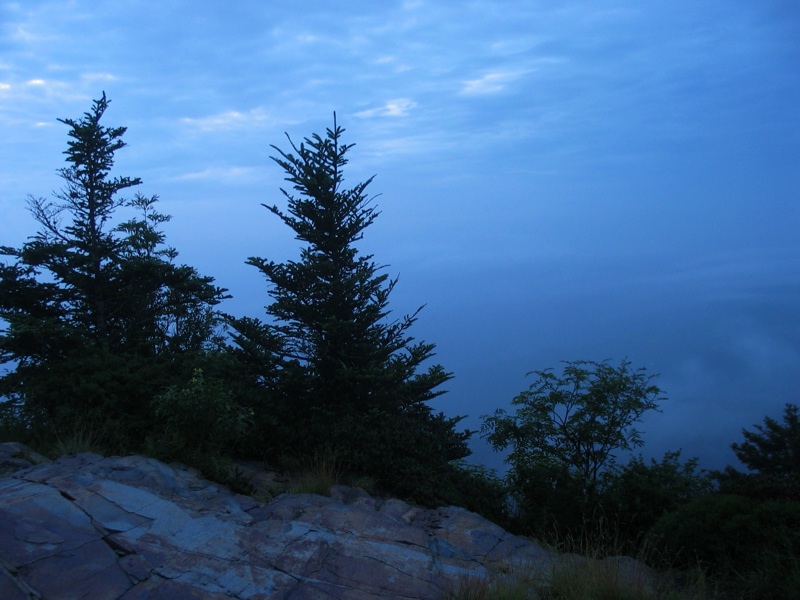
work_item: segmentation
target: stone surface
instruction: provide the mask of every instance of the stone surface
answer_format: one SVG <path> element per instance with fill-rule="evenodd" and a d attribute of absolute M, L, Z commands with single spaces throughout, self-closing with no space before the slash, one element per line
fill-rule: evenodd
<path fill-rule="evenodd" d="M 377 499 L 358 489 L 334 485 L 328 497 L 309 494 L 283 494 L 264 504 L 203 479 L 195 471 L 138 456 L 109 458 L 87 453 L 47 462 L 19 444 L 0 444 L 0 598 L 91 599 L 302 599 L 442 598 L 463 579 L 486 576 L 493 567 L 517 562 L 539 570 L 545 579 L 558 558 L 531 539 L 514 536 L 479 516 L 459 508 L 422 509 L 395 499 Z"/>

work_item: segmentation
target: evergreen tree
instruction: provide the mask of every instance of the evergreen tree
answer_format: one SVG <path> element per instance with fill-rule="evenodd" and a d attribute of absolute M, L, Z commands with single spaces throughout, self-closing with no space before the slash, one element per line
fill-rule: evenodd
<path fill-rule="evenodd" d="M 797 478 L 800 474 L 800 409 L 796 404 L 787 403 L 784 408 L 783 424 L 770 417 L 765 417 L 763 425 L 755 425 L 755 431 L 742 430 L 745 441 L 741 443 L 733 443 L 732 447 L 738 459 L 751 471 L 780 478 Z"/>
<path fill-rule="evenodd" d="M 192 267 L 173 264 L 177 253 L 164 245 L 164 234 L 157 228 L 170 218 L 155 211 L 156 198 L 139 195 L 127 200 L 119 194 L 142 183 L 139 178 L 111 177 L 115 153 L 124 147 L 125 127 L 104 127 L 100 122 L 109 104 L 104 94 L 82 118 L 59 120 L 70 127 L 65 167 L 58 171 L 65 184 L 54 200 L 29 197 L 29 207 L 41 230 L 20 248 L 0 247 L 0 252 L 12 260 L 0 265 L 0 315 L 7 325 L 0 335 L 0 361 L 11 361 L 15 368 L 0 379 L 0 394 L 10 399 L 39 425 L 92 416 L 105 421 L 110 419 L 130 433 L 145 416 L 147 402 L 156 392 L 169 385 L 180 372 L 192 369 L 183 363 L 188 356 L 202 353 L 214 336 L 216 318 L 212 307 L 222 299 L 224 290 L 213 286 L 213 278 L 200 276 Z M 139 214 L 115 226 L 114 221 L 119 208 L 135 210 Z"/>
<path fill-rule="evenodd" d="M 765 417 L 763 425 L 755 424 L 755 431 L 741 430 L 745 441 L 730 445 L 738 458 L 746 467 L 748 472 L 741 472 L 729 465 L 721 472 L 714 472 L 714 476 L 718 481 L 722 492 L 739 494 L 760 499 L 790 499 L 796 501 L 800 500 L 800 410 L 796 404 L 787 403 L 784 408 L 782 423 L 771 417 Z"/>
<path fill-rule="evenodd" d="M 272 159 L 283 168 L 293 191 L 281 190 L 289 203 L 285 212 L 274 205 L 265 207 L 289 226 L 304 245 L 299 260 L 280 263 L 252 256 L 247 262 L 259 269 L 270 283 L 271 304 L 266 308 L 274 323 L 266 325 L 247 320 L 232 320 L 238 347 L 264 350 L 275 355 L 282 406 L 271 405 L 294 424 L 286 430 L 298 436 L 293 443 L 330 447 L 353 468 L 378 474 L 384 482 L 398 491 L 398 478 L 428 475 L 446 468 L 447 462 L 467 455 L 466 434 L 454 430 L 457 420 L 434 414 L 428 402 L 443 392 L 437 388 L 452 376 L 437 364 L 419 374 L 420 367 L 433 356 L 434 344 L 415 343 L 409 332 L 420 310 L 395 321 L 389 318 L 388 299 L 398 279 L 390 279 L 373 260 L 373 255 L 360 255 L 355 245 L 379 214 L 365 191 L 373 178 L 345 189 L 343 172 L 351 146 L 340 142 L 344 130 L 337 125 L 334 115 L 334 124 L 324 138 L 316 134 L 297 146 L 290 140 L 290 153 L 273 146 L 279 155 Z"/>

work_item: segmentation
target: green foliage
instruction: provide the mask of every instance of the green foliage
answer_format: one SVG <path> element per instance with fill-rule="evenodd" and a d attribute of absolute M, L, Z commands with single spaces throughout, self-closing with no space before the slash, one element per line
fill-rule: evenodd
<path fill-rule="evenodd" d="M 697 469 L 698 459 L 694 458 L 682 463 L 680 459 L 680 451 L 666 452 L 661 461 L 651 460 L 648 465 L 641 456 L 634 458 L 617 472 L 609 474 L 604 483 L 602 502 L 607 516 L 615 521 L 628 538 L 635 539 L 647 532 L 664 514 L 671 512 L 701 496 L 712 493 L 713 485 L 709 477 Z"/>
<path fill-rule="evenodd" d="M 596 506 L 602 475 L 615 467 L 616 451 L 628 451 L 642 445 L 641 436 L 634 426 L 648 410 L 657 410 L 661 390 L 651 383 L 652 376 L 645 375 L 644 369 L 632 370 L 628 361 L 624 361 L 615 369 L 606 362 L 577 361 L 565 363 L 562 376 L 556 376 L 551 369 L 534 372 L 538 377 L 528 390 L 517 396 L 511 403 L 517 408 L 515 414 L 509 415 L 499 408 L 492 417 L 484 417 L 483 433 L 495 450 L 512 449 L 506 461 L 511 465 L 509 478 L 517 491 L 519 505 L 523 513 L 539 503 L 546 510 L 572 510 L 574 503 L 567 501 L 569 497 L 580 498 L 580 518 L 585 523 Z"/>
<path fill-rule="evenodd" d="M 714 472 L 712 476 L 717 482 L 720 493 L 740 495 L 760 500 L 785 500 L 800 502 L 800 477 L 786 477 L 768 473 L 743 473 L 728 465 L 722 472 Z"/>
<path fill-rule="evenodd" d="M 742 473 L 729 466 L 722 472 L 717 472 L 713 475 L 718 481 L 722 491 L 760 499 L 784 499 L 800 501 L 800 411 L 795 404 L 787 404 L 784 409 L 783 424 L 767 416 L 763 425 L 755 425 L 756 432 L 743 430 L 745 441 L 741 443 L 733 443 L 732 447 L 738 458 L 748 469 L 749 473 Z"/>
<path fill-rule="evenodd" d="M 147 406 L 153 394 L 169 385 L 180 372 L 180 365 L 167 362 L 165 358 L 128 355 L 90 346 L 82 353 L 68 356 L 61 360 L 19 364 L 15 371 L 6 376 L 4 383 L 26 392 L 17 395 L 19 408 L 16 415 L 26 432 L 26 437 L 29 441 L 47 445 L 56 433 L 78 428 L 89 419 L 105 424 L 95 435 L 96 446 L 115 453 L 131 451 L 140 447 L 140 433 L 149 429 Z"/>
<path fill-rule="evenodd" d="M 651 535 L 677 565 L 684 566 L 696 560 L 713 575 L 744 598 L 794 599 L 800 586 L 800 416 L 796 405 L 786 404 L 782 423 L 768 417 L 752 431 L 743 430 L 744 442 L 731 444 L 737 456 L 748 469 L 745 474 L 729 466 L 724 471 L 711 473 L 718 483 L 718 493 L 700 497 L 663 516 L 652 528 Z"/>
<path fill-rule="evenodd" d="M 0 362 L 9 361 L 16 367 L 0 379 L 0 396 L 15 399 L 20 405 L 19 417 L 26 419 L 32 435 L 52 427 L 63 427 L 88 414 L 110 422 L 104 442 L 120 447 L 137 446 L 148 426 L 145 408 L 154 395 L 191 372 L 194 361 L 216 342 L 217 318 L 213 310 L 225 292 L 190 267 L 173 263 L 177 253 L 164 245 L 164 234 L 157 228 L 170 218 L 155 211 L 156 198 L 137 195 L 127 200 L 119 194 L 142 183 L 138 178 L 111 176 L 116 152 L 124 147 L 125 127 L 106 127 L 100 124 L 109 103 L 104 94 L 82 118 L 60 120 L 70 127 L 65 167 L 58 171 L 65 185 L 52 200 L 29 197 L 29 208 L 41 230 L 20 248 L 1 247 L 0 252 L 12 260 L 0 265 L 0 316 L 7 326 L 0 333 Z M 119 210 L 135 215 L 114 225 Z"/>
<path fill-rule="evenodd" d="M 218 453 L 229 449 L 246 436 L 252 424 L 252 414 L 235 402 L 231 393 L 221 381 L 206 379 L 201 369 L 197 369 L 185 387 L 173 386 L 153 399 L 152 406 L 160 435 L 174 445 L 174 453 L 179 454 L 203 451 Z"/>
<path fill-rule="evenodd" d="M 429 506 L 447 504 L 446 495 L 450 478 L 454 468 L 451 462 L 463 458 L 465 453 L 462 446 L 464 435 L 455 431 L 455 425 L 459 419 L 450 419 L 441 414 L 431 415 L 425 412 L 413 415 L 373 408 L 365 413 L 351 415 L 336 420 L 331 433 L 343 463 L 350 470 L 370 476 L 381 491 L 392 494 L 410 501 Z"/>
<path fill-rule="evenodd" d="M 469 464 L 462 460 L 451 463 L 450 487 L 445 493 L 445 503 L 459 506 L 476 513 L 493 522 L 507 528 L 511 526 L 508 488 L 503 479 L 499 477 L 494 469 L 490 469 L 482 465 Z"/>
<path fill-rule="evenodd" d="M 183 386 L 173 386 L 151 400 L 154 426 L 147 439 L 147 450 L 149 454 L 165 461 L 180 461 L 202 470 L 208 476 L 224 482 L 230 477 L 231 466 L 226 458 L 248 435 L 253 425 L 252 411 L 239 405 L 223 381 L 206 377 L 201 369 L 196 369 L 188 383 Z"/>
<path fill-rule="evenodd" d="M 26 413 L 23 401 L 17 396 L 13 396 L 0 399 L 0 439 L 10 442 L 25 442 L 29 437 L 29 433 L 31 426 L 31 419 Z"/>
<path fill-rule="evenodd" d="M 449 461 L 467 456 L 467 434 L 454 431 L 457 420 L 434 414 L 427 402 L 443 392 L 436 389 L 451 377 L 437 364 L 420 373 L 419 368 L 433 356 L 434 345 L 414 342 L 409 333 L 419 311 L 397 320 L 389 319 L 388 299 L 397 281 L 388 277 L 369 255 L 360 255 L 355 245 L 378 214 L 366 192 L 371 179 L 345 190 L 343 172 L 351 145 L 341 144 L 342 130 L 335 122 L 324 137 L 315 134 L 287 152 L 273 146 L 279 155 L 272 159 L 283 168 L 293 191 L 282 190 L 289 206 L 285 212 L 276 206 L 264 206 L 293 230 L 302 244 L 299 260 L 280 263 L 252 256 L 247 262 L 259 269 L 271 285 L 268 292 L 273 302 L 266 309 L 273 322 L 267 324 L 251 318 L 227 319 L 233 331 L 233 352 L 248 377 L 262 387 L 264 403 L 256 409 L 258 422 L 265 424 L 263 452 L 274 452 L 276 440 L 300 453 L 304 448 L 330 447 L 348 469 L 374 477 L 388 490 L 405 496 L 435 498 L 441 475 L 449 470 Z"/>
<path fill-rule="evenodd" d="M 650 532 L 655 544 L 664 549 L 677 566 L 692 566 L 697 560 L 705 568 L 735 589 L 742 590 L 747 598 L 795 598 L 800 580 L 800 503 L 781 501 L 760 502 L 751 498 L 724 494 L 716 494 L 700 497 L 661 518 Z"/>
<path fill-rule="evenodd" d="M 507 474 L 506 478 L 513 505 L 513 527 L 521 533 L 528 535 L 534 535 L 544 539 L 550 539 L 560 531 L 570 532 L 581 531 L 584 527 L 584 510 L 581 481 L 575 472 L 565 465 L 552 461 L 531 462 L 513 465 Z"/>
<path fill-rule="evenodd" d="M 167 433 L 176 435 L 183 441 L 182 446 L 188 448 L 205 448 L 220 450 L 227 448 L 244 438 L 251 426 L 252 414 L 238 405 L 230 392 L 222 381 L 206 379 L 201 369 L 196 369 L 187 385 L 181 388 L 173 386 L 153 399 L 153 411 L 159 424 Z"/>
<path fill-rule="evenodd" d="M 760 473 L 786 477 L 796 477 L 800 472 L 800 410 L 797 405 L 788 403 L 785 407 L 782 424 L 769 417 L 764 418 L 764 425 L 755 425 L 756 432 L 743 430 L 745 442 L 732 444 L 733 449 L 740 461 L 746 465 L 749 470 Z"/>

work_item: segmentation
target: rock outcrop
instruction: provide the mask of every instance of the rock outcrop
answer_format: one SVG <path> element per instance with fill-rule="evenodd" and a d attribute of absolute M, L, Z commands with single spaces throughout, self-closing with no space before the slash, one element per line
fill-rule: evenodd
<path fill-rule="evenodd" d="M 395 499 L 375 499 L 361 490 L 339 486 L 331 488 L 330 497 L 307 494 L 284 494 L 264 504 L 203 479 L 194 471 L 140 456 L 108 457 L 87 453 L 34 464 L 42 459 L 20 444 L 0 444 L 0 599 L 12 600 L 36 598 L 109 600 L 234 598 L 247 599 L 367 599 L 378 598 L 441 599 L 467 578 L 484 577 L 497 565 L 522 564 L 548 578 L 557 557 L 530 539 L 514 536 L 479 516 L 459 508 L 422 509 Z"/>

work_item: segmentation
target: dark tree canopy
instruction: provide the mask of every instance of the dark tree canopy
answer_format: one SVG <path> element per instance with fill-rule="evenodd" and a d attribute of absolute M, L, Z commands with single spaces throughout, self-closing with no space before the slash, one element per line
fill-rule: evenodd
<path fill-rule="evenodd" d="M 123 418 L 141 413 L 149 398 L 179 372 L 183 357 L 203 352 L 214 337 L 216 317 L 213 308 L 223 297 L 224 290 L 213 285 L 213 278 L 200 276 L 193 268 L 173 263 L 178 253 L 167 246 L 159 226 L 170 218 L 156 211 L 157 198 L 139 195 L 126 199 L 121 193 L 142 183 L 138 178 L 111 176 L 116 152 L 125 147 L 123 127 L 106 127 L 100 124 L 109 103 L 104 94 L 82 118 L 59 120 L 70 127 L 65 167 L 58 171 L 65 185 L 51 200 L 34 196 L 28 199 L 30 210 L 41 229 L 19 249 L 3 246 L 0 252 L 12 260 L 0 265 L 0 316 L 6 325 L 0 336 L 0 360 L 13 362 L 15 369 L 0 378 L 0 393 L 47 421 L 66 411 L 78 416 L 100 411 L 96 416 Z M 117 218 L 121 209 L 132 216 L 123 222 Z"/>
<path fill-rule="evenodd" d="M 724 471 L 714 473 L 714 477 L 718 480 L 722 491 L 739 494 L 760 499 L 783 499 L 800 500 L 800 410 L 796 404 L 787 403 L 784 408 L 782 423 L 771 417 L 765 417 L 763 424 L 755 424 L 755 431 L 742 430 L 744 441 L 731 446 L 737 457 L 747 468 L 747 472 L 742 473 L 729 465 Z"/>
<path fill-rule="evenodd" d="M 800 477 L 800 413 L 797 405 L 789 403 L 785 405 L 782 424 L 771 417 L 765 417 L 763 425 L 755 425 L 755 431 L 742 430 L 745 441 L 731 445 L 738 459 L 750 470 L 762 474 L 783 477 Z"/>
<path fill-rule="evenodd" d="M 273 322 L 267 325 L 248 320 L 231 320 L 238 348 L 248 356 L 274 354 L 280 375 L 276 385 L 282 389 L 285 410 L 295 414 L 305 442 L 333 446 L 361 468 L 379 469 L 379 455 L 398 460 L 401 454 L 441 465 L 468 454 L 465 442 L 467 435 L 454 432 L 456 420 L 435 415 L 426 403 L 443 392 L 438 387 L 451 377 L 437 364 L 420 373 L 418 369 L 433 356 L 434 345 L 415 342 L 408 332 L 420 311 L 392 321 L 388 307 L 389 296 L 398 281 L 381 272 L 372 255 L 361 255 L 355 245 L 379 214 L 365 191 L 373 179 L 345 188 L 343 172 L 351 146 L 341 142 L 344 131 L 334 119 L 334 125 L 324 137 L 314 134 L 298 146 L 290 140 L 289 152 L 273 146 L 278 154 L 272 159 L 284 169 L 291 190 L 281 190 L 288 203 L 285 211 L 272 204 L 264 206 L 291 228 L 302 245 L 299 260 L 280 263 L 255 256 L 248 260 L 268 279 L 271 302 L 266 309 Z"/>
<path fill-rule="evenodd" d="M 706 473 L 698 468 L 698 458 L 681 461 L 681 450 L 666 452 L 661 460 L 650 459 L 649 465 L 641 455 L 633 458 L 624 466 L 604 481 L 603 500 L 604 507 L 607 513 L 614 514 L 620 527 L 631 535 L 638 536 L 646 533 L 660 517 L 688 503 L 713 491 L 712 482 Z"/>

